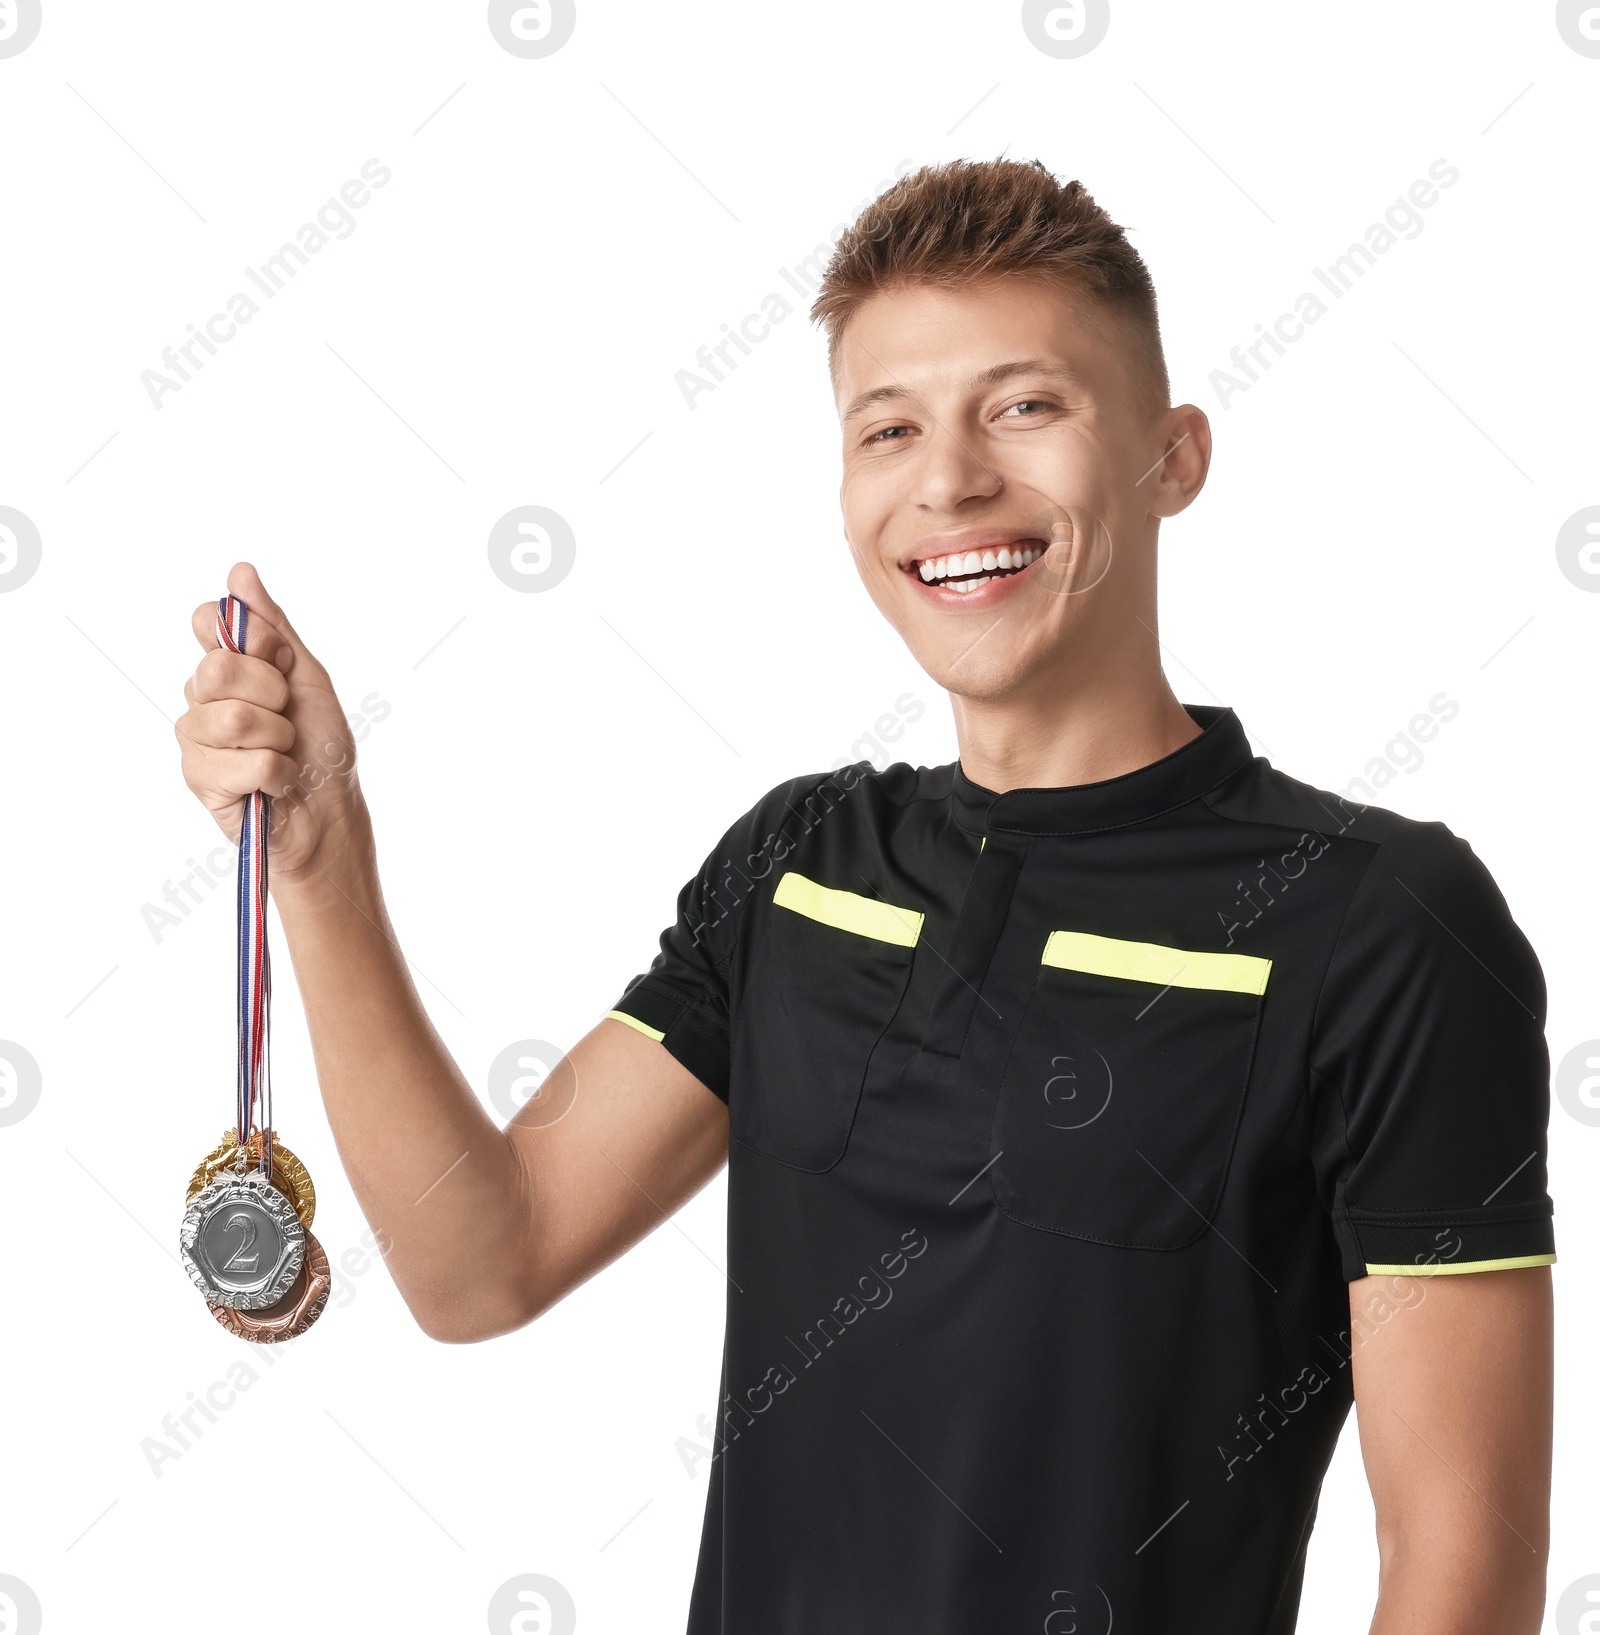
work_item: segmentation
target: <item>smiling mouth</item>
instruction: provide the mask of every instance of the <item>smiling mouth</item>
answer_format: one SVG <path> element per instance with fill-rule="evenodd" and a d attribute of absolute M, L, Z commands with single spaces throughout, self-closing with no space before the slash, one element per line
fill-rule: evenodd
<path fill-rule="evenodd" d="M 907 570 L 916 573 L 924 583 L 942 585 L 959 592 L 969 592 L 994 579 L 1013 577 L 1024 571 L 1047 551 L 1047 543 L 1041 539 L 1024 539 L 1011 546 L 953 554 L 914 561 Z"/>

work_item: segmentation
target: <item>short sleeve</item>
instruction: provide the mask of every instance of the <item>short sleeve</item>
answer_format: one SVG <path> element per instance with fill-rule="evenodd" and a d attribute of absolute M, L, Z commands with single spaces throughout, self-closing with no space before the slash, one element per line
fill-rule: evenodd
<path fill-rule="evenodd" d="M 750 897 L 792 847 L 791 827 L 821 785 L 833 780 L 848 789 L 865 768 L 854 767 L 794 780 L 773 789 L 731 826 L 678 897 L 676 918 L 661 935 L 659 951 L 649 968 L 631 981 L 608 1015 L 660 1041 L 675 1058 L 726 1103 L 729 1093 L 730 1031 L 730 982 Z"/>
<path fill-rule="evenodd" d="M 1541 966 L 1485 867 L 1467 845 L 1441 824 L 1409 824 L 1379 845 L 1350 903 L 1324 980 L 1314 1019 L 1311 1058 L 1317 1181 L 1337 1239 L 1346 1281 L 1376 1273 L 1439 1274 L 1547 1264 L 1555 1260 L 1551 1201 L 1546 1190 L 1549 1061 L 1544 1035 L 1546 998 Z"/>

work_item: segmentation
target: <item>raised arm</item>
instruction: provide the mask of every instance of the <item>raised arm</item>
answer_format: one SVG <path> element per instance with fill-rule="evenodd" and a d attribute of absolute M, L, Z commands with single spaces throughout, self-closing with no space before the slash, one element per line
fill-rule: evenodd
<path fill-rule="evenodd" d="M 1380 1562 L 1379 1597 L 1370 1635 L 1536 1635 L 1541 1625 L 1548 1548 L 1553 1378 L 1552 1278 L 1547 1265 L 1455 1275 L 1362 1278 L 1351 1283 L 1353 1381 L 1361 1447 L 1376 1509 Z"/>
<path fill-rule="evenodd" d="M 369 814 L 356 780 L 354 746 L 330 679 L 246 563 L 230 573 L 228 588 L 251 608 L 246 654 L 232 655 L 215 646 L 215 603 L 196 609 L 193 628 L 206 653 L 185 689 L 189 707 L 177 724 L 185 780 L 231 838 L 237 838 L 243 796 L 260 787 L 275 798 L 269 876 L 307 1016 L 324 1103 L 342 1163 L 368 1222 L 388 1239 L 387 1265 L 415 1318 L 429 1335 L 448 1342 L 480 1340 L 523 1325 L 631 1246 L 705 1185 L 727 1158 L 726 1106 L 652 1038 L 608 1018 L 582 1039 L 504 1131 L 489 1117 L 431 1025 L 384 907 Z"/>

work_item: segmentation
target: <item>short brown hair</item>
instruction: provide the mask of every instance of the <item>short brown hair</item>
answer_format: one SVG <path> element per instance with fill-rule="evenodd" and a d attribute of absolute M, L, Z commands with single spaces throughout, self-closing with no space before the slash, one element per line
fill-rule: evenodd
<path fill-rule="evenodd" d="M 899 286 L 922 284 L 958 287 L 993 278 L 1053 278 L 1085 293 L 1125 319 L 1135 343 L 1142 391 L 1160 409 L 1170 404 L 1170 385 L 1161 342 L 1155 288 L 1144 262 L 1118 226 L 1077 181 L 1062 183 L 1039 161 L 955 160 L 908 174 L 879 196 L 838 241 L 809 314 L 828 335 L 830 372 L 836 377 L 839 343 L 851 314 L 871 295 Z"/>

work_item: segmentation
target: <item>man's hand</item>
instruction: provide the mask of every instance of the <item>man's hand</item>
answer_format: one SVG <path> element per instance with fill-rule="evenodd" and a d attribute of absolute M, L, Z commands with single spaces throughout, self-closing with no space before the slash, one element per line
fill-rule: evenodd
<path fill-rule="evenodd" d="M 342 1163 L 367 1220 L 379 1233 L 395 1283 L 425 1333 L 453 1342 L 483 1339 L 526 1323 L 644 1236 L 708 1182 L 726 1160 L 727 1107 L 659 1043 L 612 1019 L 603 1019 L 553 1071 L 551 1097 L 567 1111 L 554 1121 L 531 1112 L 502 1131 L 492 1120 L 427 1018 L 384 906 L 370 819 L 354 777 L 354 748 L 333 685 L 247 563 L 229 574 L 228 589 L 250 608 L 244 655 L 217 647 L 215 602 L 195 610 L 194 632 L 207 652 L 186 688 L 189 707 L 177 724 L 185 780 L 231 838 L 238 838 L 244 797 L 260 788 L 273 798 L 269 878 L 304 1003 L 323 1099 Z M 552 835 L 567 816 L 557 809 L 543 819 Z M 437 873 L 435 859 L 422 858 L 419 873 Z M 544 932 L 561 958 L 558 928 Z"/>
<path fill-rule="evenodd" d="M 176 723 L 184 779 L 231 840 L 238 841 L 244 797 L 259 788 L 274 798 L 270 858 L 272 883 L 289 882 L 317 868 L 333 846 L 346 844 L 360 828 L 350 821 L 361 809 L 350 729 L 325 668 L 308 651 L 249 563 L 232 568 L 226 588 L 249 608 L 244 655 L 218 645 L 216 602 L 204 603 L 193 612 L 193 631 L 206 652 L 184 690 L 189 707 Z"/>
<path fill-rule="evenodd" d="M 1447 1275 L 1371 1276 L 1350 1284 L 1354 1388 L 1362 1452 L 1375 1503 L 1381 1562 L 1378 1605 L 1371 1635 L 1537 1635 L 1545 1591 L 1552 1431 L 1552 1282 L 1548 1266 Z"/>

